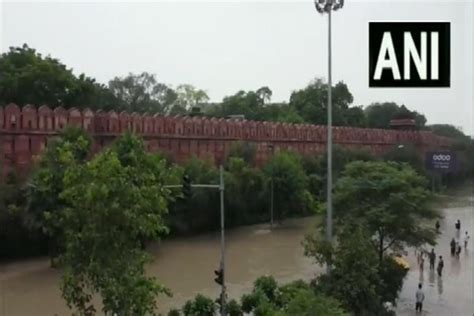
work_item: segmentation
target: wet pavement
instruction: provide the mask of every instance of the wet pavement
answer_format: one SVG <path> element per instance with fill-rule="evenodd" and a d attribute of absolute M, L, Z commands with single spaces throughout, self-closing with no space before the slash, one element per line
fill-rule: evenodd
<path fill-rule="evenodd" d="M 426 257 L 423 271 L 418 266 L 414 250 L 410 250 L 408 259 L 411 268 L 401 292 L 397 310 L 397 315 L 405 316 L 414 315 L 453 316 L 474 316 L 474 212 L 473 208 L 474 202 L 472 191 L 467 190 L 460 195 L 449 198 L 449 202 L 443 209 L 444 219 L 440 221 L 441 225 L 441 235 L 438 239 L 438 243 L 434 248 L 437 256 L 441 255 L 444 259 L 444 268 L 442 277 L 438 277 L 436 271 L 429 269 L 429 261 Z M 461 226 L 462 236 L 467 229 L 471 238 L 466 249 L 462 247 L 459 259 L 450 255 L 450 240 L 458 235 L 455 225 L 456 220 L 461 219 Z M 418 284 L 422 282 L 425 295 L 425 300 L 423 306 L 423 313 L 415 313 L 415 294 Z M 425 250 L 432 250 L 429 246 Z"/>

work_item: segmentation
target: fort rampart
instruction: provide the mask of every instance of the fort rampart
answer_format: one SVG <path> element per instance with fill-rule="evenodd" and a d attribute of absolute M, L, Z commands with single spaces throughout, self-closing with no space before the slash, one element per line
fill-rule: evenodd
<path fill-rule="evenodd" d="M 256 146 L 256 165 L 263 163 L 271 153 L 269 145 L 273 145 L 274 150 L 293 150 L 305 155 L 324 152 L 327 134 L 327 127 L 308 124 L 295 124 L 235 119 L 211 118 L 199 116 L 190 117 L 184 116 L 142 115 L 137 113 L 95 112 L 90 110 L 66 109 L 59 107 L 53 109 L 43 105 L 39 107 L 28 105 L 21 108 L 13 103 L 0 108 L 0 163 L 2 174 L 6 175 L 8 171 L 13 169 L 22 172 L 27 172 L 33 160 L 48 144 L 48 140 L 57 135 L 67 126 L 79 127 L 87 131 L 93 138 L 93 151 L 96 152 L 109 144 L 119 135 L 127 130 L 134 132 L 145 140 L 147 148 L 150 152 L 161 151 L 172 156 L 176 161 L 180 162 L 191 156 L 206 157 L 218 163 L 224 159 L 232 143 L 236 141 L 253 142 Z M 364 148 L 376 155 L 380 155 L 399 144 L 413 144 L 421 154 L 429 150 L 446 149 L 451 143 L 450 139 L 435 135 L 428 131 L 413 131 L 370 129 L 346 127 L 333 127 L 333 139 L 335 144 L 349 148 Z"/>

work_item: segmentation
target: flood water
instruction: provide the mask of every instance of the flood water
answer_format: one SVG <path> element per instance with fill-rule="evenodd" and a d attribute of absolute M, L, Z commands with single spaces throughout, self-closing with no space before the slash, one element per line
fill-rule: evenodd
<path fill-rule="evenodd" d="M 449 242 L 456 234 L 454 223 L 457 219 L 461 219 L 463 232 L 467 229 L 472 237 L 474 230 L 474 221 L 472 187 L 468 190 L 462 190 L 448 198 L 446 205 L 442 205 L 444 218 L 441 222 L 442 233 L 435 248 L 436 254 L 444 256 L 445 266 L 441 279 L 430 270 L 426 260 L 424 270 L 420 272 L 413 250 L 409 250 L 408 260 L 411 267 L 398 303 L 397 316 L 421 315 L 414 313 L 414 295 L 418 282 L 423 282 L 426 297 L 423 315 L 452 316 L 472 316 L 474 312 L 474 238 L 471 238 L 468 248 L 463 250 L 459 259 L 450 257 Z M 250 291 L 254 280 L 261 275 L 268 274 L 274 275 L 281 283 L 299 279 L 309 280 L 323 270 L 303 255 L 303 248 L 301 244 L 305 234 L 316 226 L 320 219 L 319 217 L 286 220 L 283 225 L 270 230 L 266 224 L 238 228 L 227 232 L 226 267 L 226 280 L 229 297 L 239 299 L 241 295 Z M 218 232 L 197 236 L 170 240 L 149 247 L 155 262 L 148 267 L 148 273 L 158 278 L 161 283 L 170 288 L 174 295 L 170 298 L 160 297 L 158 301 L 159 311 L 165 313 L 172 307 L 181 307 L 185 301 L 201 293 L 217 299 L 220 289 L 214 282 L 215 275 L 213 271 L 219 267 L 220 236 Z M 0 266 L 0 316 L 13 316 L 72 315 L 59 295 L 60 271 L 49 268 L 49 261 L 44 258 Z"/>
<path fill-rule="evenodd" d="M 250 291 L 254 280 L 261 275 L 268 274 L 274 275 L 279 281 L 286 282 L 302 278 L 308 280 L 322 270 L 305 257 L 301 243 L 305 234 L 315 227 L 318 217 L 286 220 L 283 225 L 270 230 L 266 224 L 243 227 L 231 230 L 226 235 L 226 283 L 229 297 L 239 299 L 241 295 Z M 164 241 L 159 245 L 153 245 L 149 247 L 155 261 L 148 267 L 149 274 L 154 276 L 174 293 L 172 298 L 160 297 L 158 303 L 160 312 L 166 313 L 171 307 L 181 307 L 184 302 L 199 293 L 217 298 L 221 289 L 214 281 L 214 270 L 218 268 L 220 257 L 220 234 L 218 232 L 198 236 Z M 60 271 L 49 268 L 48 258 L 29 261 L 0 266 L 0 315 L 13 316 L 72 315 L 59 294 Z"/>
<path fill-rule="evenodd" d="M 429 270 L 429 262 L 427 257 L 423 269 L 419 267 L 413 250 L 410 251 L 409 260 L 411 267 L 400 296 L 398 306 L 397 315 L 406 316 L 412 315 L 461 316 L 474 316 L 474 310 L 474 200 L 472 186 L 448 198 L 448 202 L 443 208 L 444 219 L 440 221 L 441 227 L 441 235 L 438 239 L 438 243 L 434 248 L 437 256 L 441 255 L 444 259 L 444 269 L 440 278 L 434 270 Z M 462 248 L 459 258 L 450 256 L 450 240 L 464 234 L 467 229 L 471 237 L 467 248 Z M 423 314 L 415 314 L 415 294 L 418 284 L 422 282 L 425 295 L 425 300 L 423 304 Z M 459 233 L 455 228 L 455 223 L 459 218 L 461 222 L 461 230 Z M 425 250 L 432 250 L 429 246 Z"/>

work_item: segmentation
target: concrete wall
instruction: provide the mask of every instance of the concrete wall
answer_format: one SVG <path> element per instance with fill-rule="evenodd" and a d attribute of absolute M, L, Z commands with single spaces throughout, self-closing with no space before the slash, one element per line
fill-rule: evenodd
<path fill-rule="evenodd" d="M 115 137 L 127 130 L 132 131 L 144 138 L 148 150 L 152 152 L 160 151 L 171 154 L 179 163 L 193 155 L 200 157 L 207 157 L 218 163 L 224 159 L 232 143 L 239 140 L 256 143 L 256 165 L 265 161 L 270 153 L 268 145 L 272 144 L 276 150 L 283 149 L 290 149 L 306 155 L 323 152 L 325 148 L 327 127 L 307 124 L 294 124 L 271 122 L 261 122 L 244 120 L 153 115 L 141 115 L 137 113 L 122 113 L 71 109 L 66 110 L 61 107 L 53 109 L 43 105 L 37 108 L 31 105 L 27 105 L 21 108 L 13 103 L 0 108 L 0 165 L 4 176 L 12 168 L 26 174 L 35 157 L 48 145 L 48 140 L 56 135 L 67 126 L 75 126 L 85 129 L 94 139 L 93 149 L 95 153 L 113 141 Z M 443 149 L 451 145 L 451 140 L 425 131 L 404 131 L 342 127 L 333 127 L 333 143 L 350 148 L 366 148 L 374 154 L 379 155 L 389 150 L 395 145 L 405 143 L 414 144 L 421 153 L 434 149 Z"/>

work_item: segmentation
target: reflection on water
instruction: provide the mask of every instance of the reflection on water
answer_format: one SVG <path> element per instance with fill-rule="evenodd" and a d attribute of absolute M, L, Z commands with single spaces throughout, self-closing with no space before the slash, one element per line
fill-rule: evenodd
<path fill-rule="evenodd" d="M 253 281 L 259 276 L 266 274 L 274 274 L 279 281 L 286 282 L 301 278 L 309 280 L 322 270 L 314 265 L 309 258 L 304 257 L 301 243 L 305 234 L 318 222 L 316 217 L 300 219 L 288 220 L 281 227 L 277 227 L 270 231 L 267 224 L 244 227 L 229 231 L 226 235 L 226 276 L 229 298 L 238 298 L 252 288 Z M 219 266 L 220 234 L 217 232 L 194 237 L 170 240 L 148 247 L 155 260 L 147 269 L 148 273 L 156 277 L 163 284 L 172 290 L 173 298 L 160 297 L 158 303 L 161 312 L 166 312 L 172 307 L 180 307 L 187 300 L 200 293 L 214 297 L 218 296 L 219 288 L 214 282 L 214 270 Z M 68 310 L 60 296 L 59 285 L 61 272 L 49 268 L 48 260 L 42 259 L 0 267 L 0 283 L 3 287 L 4 302 L 0 301 L 0 316 L 17 316 L 68 315 Z"/>
<path fill-rule="evenodd" d="M 430 269 L 429 272 L 429 284 L 432 288 L 434 286 L 435 280 L 435 273 L 434 269 Z"/>
<path fill-rule="evenodd" d="M 422 283 L 423 285 L 424 281 L 424 270 L 422 269 L 420 269 L 419 283 Z"/>
<path fill-rule="evenodd" d="M 438 295 L 440 295 L 441 296 L 443 292 L 443 278 L 440 276 L 439 275 L 437 281 Z"/>

